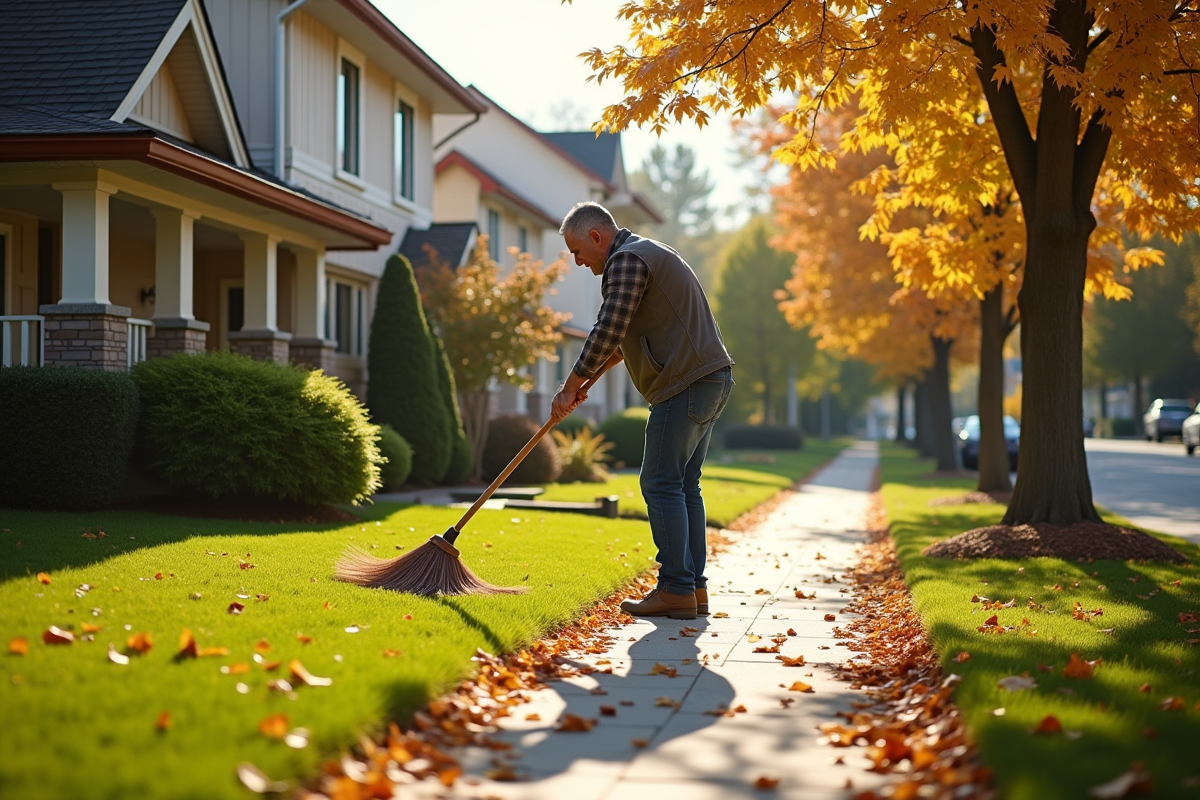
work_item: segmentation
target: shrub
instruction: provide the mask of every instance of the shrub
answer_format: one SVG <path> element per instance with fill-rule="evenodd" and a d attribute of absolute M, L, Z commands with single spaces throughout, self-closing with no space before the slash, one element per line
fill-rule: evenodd
<path fill-rule="evenodd" d="M 96 508 L 115 501 L 124 486 L 136 434 L 139 409 L 138 389 L 129 375 L 72 368 L 40 368 L 10 367 L 0 369 L 0 506 L 21 506 L 68 510 Z"/>
<path fill-rule="evenodd" d="M 453 444 L 450 465 L 442 483 L 449 486 L 456 486 L 466 483 L 472 476 L 475 464 L 475 453 L 470 441 L 464 435 L 455 439 Z"/>
<path fill-rule="evenodd" d="M 1136 435 L 1137 429 L 1136 420 L 1129 418 L 1114 418 L 1108 420 L 1108 430 L 1105 434 L 1114 437 L 1132 437 Z"/>
<path fill-rule="evenodd" d="M 380 435 L 378 446 L 381 455 L 387 459 L 387 463 L 380 466 L 381 491 L 387 491 L 394 490 L 406 481 L 411 471 L 412 461 L 412 450 L 408 442 L 389 425 L 383 425 L 380 429 Z"/>
<path fill-rule="evenodd" d="M 440 393 L 450 419 L 453 436 L 451 454 L 446 473 L 442 476 L 440 483 L 447 485 L 458 485 L 467 481 L 471 476 L 474 466 L 474 451 L 465 433 L 461 412 L 458 403 L 455 381 L 442 340 L 435 333 L 431 337 L 434 347 L 434 356 Z"/>
<path fill-rule="evenodd" d="M 756 425 L 745 424 L 732 426 L 724 432 L 725 447 L 729 449 L 764 449 L 797 450 L 803 447 L 803 433 L 799 428 L 783 425 Z"/>
<path fill-rule="evenodd" d="M 637 407 L 626 409 L 605 419 L 598 430 L 614 446 L 610 456 L 615 464 L 622 464 L 631 468 L 637 468 L 641 466 L 644 453 L 646 424 L 649 417 L 649 409 Z"/>
<path fill-rule="evenodd" d="M 490 422 L 487 440 L 482 458 L 482 478 L 490 482 L 495 479 L 511 460 L 528 442 L 541 426 L 526 416 L 510 414 L 493 418 Z M 559 476 L 561 469 L 557 450 L 550 439 L 543 438 L 511 475 L 508 482 L 519 484 L 540 484 L 554 482 Z"/>
<path fill-rule="evenodd" d="M 575 431 L 573 436 L 557 430 L 552 431 L 556 443 L 561 466 L 560 482 L 603 482 L 609 477 L 603 463 L 610 459 L 608 453 L 613 447 L 612 443 L 605 441 L 602 435 L 594 435 L 589 427 L 585 426 Z"/>
<path fill-rule="evenodd" d="M 244 495 L 306 503 L 357 502 L 373 494 L 380 484 L 378 427 L 369 422 L 364 408 L 341 382 L 318 371 L 260 361 L 229 353 L 220 352 L 149 360 L 136 365 L 132 373 L 142 397 L 143 410 L 140 432 L 155 471 L 167 485 L 213 496 Z"/>
<path fill-rule="evenodd" d="M 379 285 L 376 307 L 369 339 L 367 403 L 374 423 L 391 425 L 413 448 L 413 461 L 410 482 L 433 486 L 441 481 L 449 465 L 453 440 L 452 421 L 445 405 L 439 385 L 434 348 L 410 262 L 399 254 L 389 258 Z"/>
<path fill-rule="evenodd" d="M 563 433 L 569 436 L 581 430 L 586 430 L 592 433 L 596 431 L 596 424 L 591 418 L 580 414 L 573 413 L 562 420 L 555 426 L 555 430 Z"/>

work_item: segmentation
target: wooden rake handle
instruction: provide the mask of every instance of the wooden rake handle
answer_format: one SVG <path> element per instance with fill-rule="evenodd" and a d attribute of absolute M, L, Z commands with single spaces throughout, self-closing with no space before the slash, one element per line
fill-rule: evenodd
<path fill-rule="evenodd" d="M 454 526 L 452 530 L 460 532 L 476 513 L 527 456 L 541 440 L 556 424 L 551 416 L 494 480 Z M 587 392 L 612 365 L 607 363 L 580 387 L 580 391 Z"/>

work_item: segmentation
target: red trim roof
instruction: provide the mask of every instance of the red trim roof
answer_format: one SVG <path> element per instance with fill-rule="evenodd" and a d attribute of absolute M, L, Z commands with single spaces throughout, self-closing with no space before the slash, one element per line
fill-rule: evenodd
<path fill-rule="evenodd" d="M 479 164 L 455 149 L 441 159 L 436 166 L 434 174 L 441 174 L 444 169 L 455 165 L 460 166 L 480 181 L 482 191 L 487 194 L 496 194 L 514 203 L 553 228 L 557 229 L 560 222 L 526 198 L 508 187 Z"/>

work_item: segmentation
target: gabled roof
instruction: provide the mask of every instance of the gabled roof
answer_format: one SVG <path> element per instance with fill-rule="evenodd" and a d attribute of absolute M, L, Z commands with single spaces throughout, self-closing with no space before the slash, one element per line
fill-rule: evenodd
<path fill-rule="evenodd" d="M 454 149 L 436 164 L 435 174 L 439 174 L 447 168 L 455 165 L 460 166 L 480 181 L 482 193 L 496 195 L 519 207 L 530 215 L 544 222 L 552 228 L 557 228 L 561 222 L 527 198 L 509 187 L 498 178 L 476 162 Z"/>
<path fill-rule="evenodd" d="M 600 175 L 610 182 L 616 183 L 617 161 L 621 145 L 620 134 L 606 133 L 596 134 L 590 131 L 581 132 L 558 132 L 542 133 L 541 135 L 592 171 Z"/>
<path fill-rule="evenodd" d="M 477 226 L 475 222 L 462 222 L 460 223 L 435 223 L 427 229 L 421 230 L 409 228 L 399 249 L 399 254 L 407 258 L 414 267 L 426 266 L 430 261 L 428 250 L 432 249 L 442 261 L 454 269 L 464 264 L 477 235 Z"/>

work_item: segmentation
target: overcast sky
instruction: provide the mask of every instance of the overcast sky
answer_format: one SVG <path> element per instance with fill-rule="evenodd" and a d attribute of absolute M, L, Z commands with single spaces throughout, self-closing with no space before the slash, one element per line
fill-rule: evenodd
<path fill-rule="evenodd" d="M 587 116 L 583 129 L 599 117 L 604 107 L 622 99 L 619 85 L 607 83 L 599 87 L 586 81 L 591 72 L 577 55 L 593 47 L 610 48 L 626 40 L 627 28 L 615 18 L 619 0 L 578 0 L 567 6 L 556 0 L 372 0 L 382 12 L 464 86 L 472 84 L 523 121 L 540 130 L 558 128 L 554 110 L 571 105 Z M 679 141 L 692 146 L 717 186 L 712 203 L 720 209 L 739 202 L 745 182 L 734 165 L 733 140 L 727 119 L 720 119 L 700 132 L 693 125 L 675 125 L 660 140 L 671 148 Z M 622 134 L 626 169 L 637 169 L 658 136 L 635 129 Z"/>

